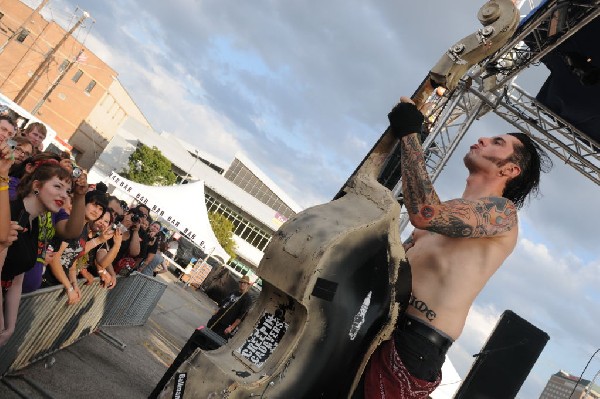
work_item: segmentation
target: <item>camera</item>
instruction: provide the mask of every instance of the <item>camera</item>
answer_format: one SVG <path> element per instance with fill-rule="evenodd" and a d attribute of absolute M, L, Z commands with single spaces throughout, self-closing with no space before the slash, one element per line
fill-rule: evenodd
<path fill-rule="evenodd" d="M 112 230 L 117 231 L 118 229 L 121 233 L 125 233 L 128 229 L 123 224 L 119 223 L 116 223 L 112 225 Z"/>
<path fill-rule="evenodd" d="M 77 165 L 73 164 L 72 174 L 72 178 L 76 179 L 80 177 L 82 174 L 83 173 L 81 167 L 80 169 Z"/>
<path fill-rule="evenodd" d="M 17 145 L 16 141 L 12 139 L 7 139 L 9 140 L 6 140 L 7 145 L 10 150 L 10 153 L 6 155 L 12 160 L 14 160 L 14 151 Z M 0 159 L 4 158 L 3 157 L 2 153 L 1 155 L 0 153 Z"/>
<path fill-rule="evenodd" d="M 131 217 L 131 221 L 134 223 L 138 223 L 140 220 L 140 216 L 136 213 L 132 213 Z"/>

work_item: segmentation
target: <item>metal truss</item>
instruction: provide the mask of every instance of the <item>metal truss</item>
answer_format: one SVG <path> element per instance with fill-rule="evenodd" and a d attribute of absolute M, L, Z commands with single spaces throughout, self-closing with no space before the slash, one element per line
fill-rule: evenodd
<path fill-rule="evenodd" d="M 521 88 L 516 85 L 511 85 L 505 96 L 501 97 L 494 110 L 497 115 L 517 128 L 522 132 L 529 135 L 537 142 L 562 160 L 598 185 L 600 185 L 600 145 L 592 139 L 540 103 Z M 481 97 L 481 93 L 472 93 Z"/>
<path fill-rule="evenodd" d="M 581 29 L 600 14 L 600 0 L 582 0 L 576 1 L 552 0 L 547 2 L 532 15 L 521 23 L 513 39 L 509 42 L 483 65 L 477 74 L 483 78 L 495 76 L 496 80 L 494 88 L 502 87 L 524 69 L 535 63 Z"/>

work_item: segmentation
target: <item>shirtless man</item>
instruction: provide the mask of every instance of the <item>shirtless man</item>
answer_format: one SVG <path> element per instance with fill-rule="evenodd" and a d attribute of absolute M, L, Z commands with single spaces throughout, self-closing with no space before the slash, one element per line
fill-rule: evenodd
<path fill-rule="evenodd" d="M 416 132 L 420 132 L 423 116 L 408 98 L 403 97 L 400 102 L 388 115 L 393 133 L 401 140 L 401 159 L 404 200 L 414 232 L 405 245 L 406 256 L 411 266 L 413 291 L 406 314 L 401 317 L 392 340 L 383 343 L 373 355 L 365 374 L 365 398 L 426 398 L 440 383 L 442 366 L 447 350 L 462 332 L 469 309 L 479 292 L 516 246 L 518 233 L 517 211 L 531 192 L 537 191 L 541 169 L 550 163 L 548 156 L 528 136 L 518 133 L 478 139 L 463 159 L 469 173 L 465 190 L 461 198 L 441 202 L 434 189 L 425 168 L 423 151 Z"/>

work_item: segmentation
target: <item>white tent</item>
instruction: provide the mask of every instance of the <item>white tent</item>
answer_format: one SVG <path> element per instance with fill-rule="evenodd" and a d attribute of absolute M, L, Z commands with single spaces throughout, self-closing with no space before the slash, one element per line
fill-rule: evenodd
<path fill-rule="evenodd" d="M 158 215 L 173 226 L 183 235 L 202 249 L 205 253 L 219 256 L 226 262 L 230 257 L 220 245 L 210 225 L 205 203 L 204 182 L 200 181 L 183 185 L 169 186 L 148 186 L 133 182 L 112 171 L 108 182 L 125 194 L 148 206 L 150 210 Z M 122 197 L 116 193 L 116 197 Z"/>

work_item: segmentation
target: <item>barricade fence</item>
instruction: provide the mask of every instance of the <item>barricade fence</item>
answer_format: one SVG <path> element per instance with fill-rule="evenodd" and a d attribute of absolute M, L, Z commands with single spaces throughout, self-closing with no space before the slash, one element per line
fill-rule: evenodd
<path fill-rule="evenodd" d="M 139 273 L 133 273 L 129 277 L 119 278 L 114 289 L 108 290 L 99 285 L 97 278 L 90 286 L 83 285 L 83 281 L 79 283 L 82 299 L 77 305 L 66 305 L 67 297 L 62 285 L 42 289 L 22 296 L 15 331 L 6 345 L 0 348 L 0 376 L 18 370 L 55 352 L 72 344 L 95 331 L 102 326 L 139 326 L 145 323 L 167 287 L 165 283 Z"/>

